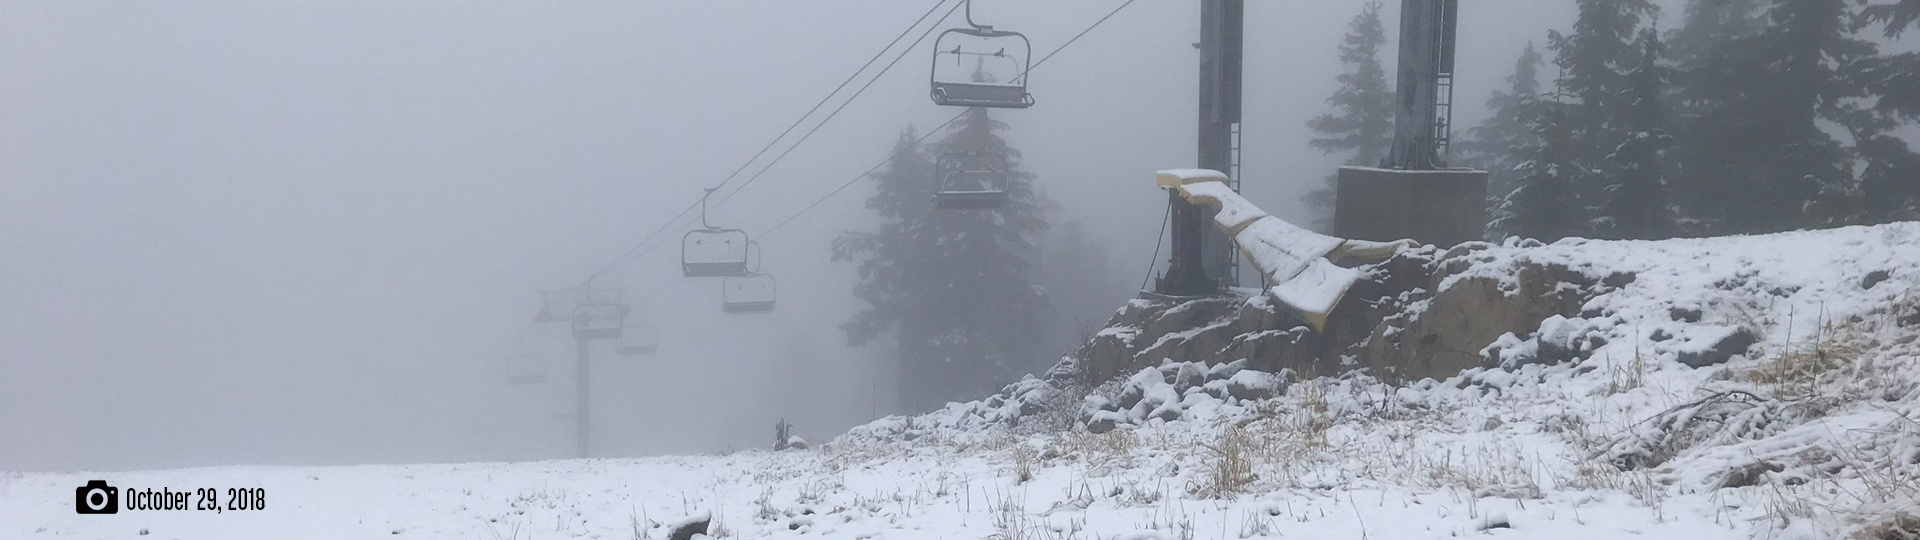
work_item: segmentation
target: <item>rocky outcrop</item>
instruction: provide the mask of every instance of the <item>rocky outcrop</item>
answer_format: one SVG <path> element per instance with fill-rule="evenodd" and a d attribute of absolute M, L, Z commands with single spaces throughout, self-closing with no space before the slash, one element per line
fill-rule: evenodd
<path fill-rule="evenodd" d="M 1445 378 L 1489 361 L 1481 351 L 1505 334 L 1531 335 L 1550 317 L 1575 317 L 1588 298 L 1633 281 L 1632 274 L 1604 274 L 1553 264 L 1522 264 L 1506 276 L 1463 275 L 1482 259 L 1475 256 L 1492 245 L 1472 242 L 1443 253 L 1432 247 L 1403 250 L 1388 261 L 1360 267 L 1364 277 L 1333 311 L 1325 329 L 1318 332 L 1265 295 L 1191 299 L 1145 298 L 1131 301 L 1110 320 L 1109 326 L 1078 351 L 1086 383 L 1097 384 L 1169 362 L 1222 364 L 1245 360 L 1247 368 L 1261 371 L 1329 374 L 1363 367 L 1386 379 Z"/>

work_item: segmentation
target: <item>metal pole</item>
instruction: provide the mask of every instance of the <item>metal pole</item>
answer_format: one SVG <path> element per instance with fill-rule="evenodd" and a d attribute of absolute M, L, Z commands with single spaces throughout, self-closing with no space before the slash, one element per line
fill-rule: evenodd
<path fill-rule="evenodd" d="M 1443 149 L 1449 143 L 1456 26 L 1455 21 L 1458 0 L 1403 0 L 1398 65 L 1396 126 L 1394 144 L 1386 164 L 1391 168 L 1410 170 L 1436 170 L 1444 165 Z"/>
<path fill-rule="evenodd" d="M 589 458 L 589 402 L 589 373 L 590 341 L 583 337 L 576 337 L 577 354 L 576 383 L 577 408 L 576 413 L 576 454 L 578 458 Z"/>
<path fill-rule="evenodd" d="M 1240 121 L 1244 0 L 1202 0 L 1199 82 L 1198 137 L 1198 167 L 1233 173 L 1233 134 Z M 1211 211 L 1191 204 L 1175 194 L 1170 194 L 1172 247 L 1168 270 L 1157 284 L 1156 292 L 1174 296 L 1201 296 L 1217 293 L 1221 278 L 1231 284 L 1232 256 L 1230 241 L 1217 229 L 1205 225 Z"/>
<path fill-rule="evenodd" d="M 1238 191 L 1240 179 L 1234 165 L 1234 134 L 1241 122 L 1244 25 L 1245 0 L 1203 0 L 1198 143 L 1198 168 L 1220 171 L 1230 175 L 1229 185 Z M 1207 275 L 1222 285 L 1233 286 L 1237 284 L 1231 239 L 1217 228 L 1205 224 L 1211 215 L 1202 215 L 1203 261 Z"/>

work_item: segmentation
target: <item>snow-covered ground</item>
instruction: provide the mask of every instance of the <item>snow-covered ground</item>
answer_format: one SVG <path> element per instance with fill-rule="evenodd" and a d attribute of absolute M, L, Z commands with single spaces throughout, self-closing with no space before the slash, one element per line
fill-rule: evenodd
<path fill-rule="evenodd" d="M 1503 538 L 1526 539 L 1678 538 L 1911 539 L 1920 533 L 1920 315 L 1920 223 L 1765 236 L 1658 242 L 1590 242 L 1457 250 L 1456 276 L 1501 276 L 1517 264 L 1551 262 L 1599 275 L 1628 271 L 1635 279 L 1592 298 L 1578 317 L 1549 319 L 1535 335 L 1502 337 L 1485 352 L 1498 366 L 1471 370 L 1454 379 L 1390 385 L 1359 375 L 1293 381 L 1289 376 L 1171 363 L 1068 397 L 1061 409 L 1021 414 L 1044 379 L 1022 381 L 997 400 L 955 405 L 921 417 L 884 419 L 810 450 L 622 460 L 346 467 L 236 467 L 119 473 L 8 474 L 0 478 L 0 538 L 665 538 L 672 523 L 710 512 L 715 536 L 740 538 L 973 539 Z M 265 509 L 248 511 L 125 511 L 109 517 L 74 513 L 74 489 L 97 477 L 121 488 L 189 490 L 264 487 Z M 1748 352 L 1717 364 L 1711 349 L 1739 331 L 1758 340 Z M 1082 428 L 1100 418 L 1116 428 L 1096 435 Z"/>

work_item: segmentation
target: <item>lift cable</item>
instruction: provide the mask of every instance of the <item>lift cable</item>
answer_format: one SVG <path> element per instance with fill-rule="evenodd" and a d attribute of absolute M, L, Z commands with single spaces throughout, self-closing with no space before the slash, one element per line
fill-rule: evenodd
<path fill-rule="evenodd" d="M 782 132 L 726 177 L 715 189 L 732 181 L 789 135 L 817 112 L 836 95 L 837 95 L 884 56 L 886 52 L 894 48 L 903 39 L 923 23 L 942 6 L 953 0 L 939 0 L 884 47 L 867 60 L 861 67 L 851 74 L 830 92 L 809 109 L 806 113 L 792 123 Z M 696 201 L 685 208 L 661 226 L 600 270 L 589 275 L 583 286 L 590 284 L 602 275 L 616 267 L 623 262 L 637 254 L 652 241 L 668 230 L 675 228 L 675 224 L 679 222 L 700 206 L 700 202 Z M 953 10 L 949 9 L 949 16 Z M 828 120 L 833 116 L 829 115 Z"/>
<path fill-rule="evenodd" d="M 759 235 L 755 238 L 764 238 L 833 197 L 892 161 L 891 155 L 865 172 L 854 177 L 796 213 L 783 220 Z M 1033 64 L 1033 69 L 1038 67 L 1138 0 L 1127 0 L 1112 11 L 1061 45 Z M 919 144 L 958 120 L 969 111 L 964 110 L 952 118 L 921 136 L 914 144 Z"/>
<path fill-rule="evenodd" d="M 801 137 L 791 146 L 765 165 L 756 173 L 730 191 L 713 205 L 717 206 L 723 204 L 758 179 L 817 132 L 867 90 L 925 40 L 940 25 L 936 24 L 927 28 L 911 45 L 901 51 L 889 64 L 857 90 L 845 101 Z M 971 2 L 967 0 L 955 5 L 944 14 L 941 20 L 942 22 L 963 5 Z"/>

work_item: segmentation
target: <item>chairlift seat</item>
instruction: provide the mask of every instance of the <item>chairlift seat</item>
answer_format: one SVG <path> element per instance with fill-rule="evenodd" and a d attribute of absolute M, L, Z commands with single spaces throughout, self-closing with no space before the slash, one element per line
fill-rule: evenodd
<path fill-rule="evenodd" d="M 683 272 L 686 277 L 723 277 L 743 275 L 747 273 L 747 265 L 745 261 L 695 262 L 690 261 L 683 263 Z"/>
<path fill-rule="evenodd" d="M 775 301 L 771 300 L 765 300 L 761 301 L 745 301 L 725 302 L 723 305 L 723 311 L 727 313 L 737 314 L 765 313 L 774 311 L 775 305 Z"/>
<path fill-rule="evenodd" d="M 937 82 L 933 82 L 932 97 L 936 105 L 949 106 L 1023 109 L 1033 106 L 1035 102 L 1023 85 L 1009 85 L 962 82 Z"/>
<path fill-rule="evenodd" d="M 942 191 L 935 194 L 935 207 L 941 209 L 958 210 L 995 209 L 1002 207 L 1009 198 L 1008 194 L 1001 190 L 976 190 L 972 191 Z"/>

